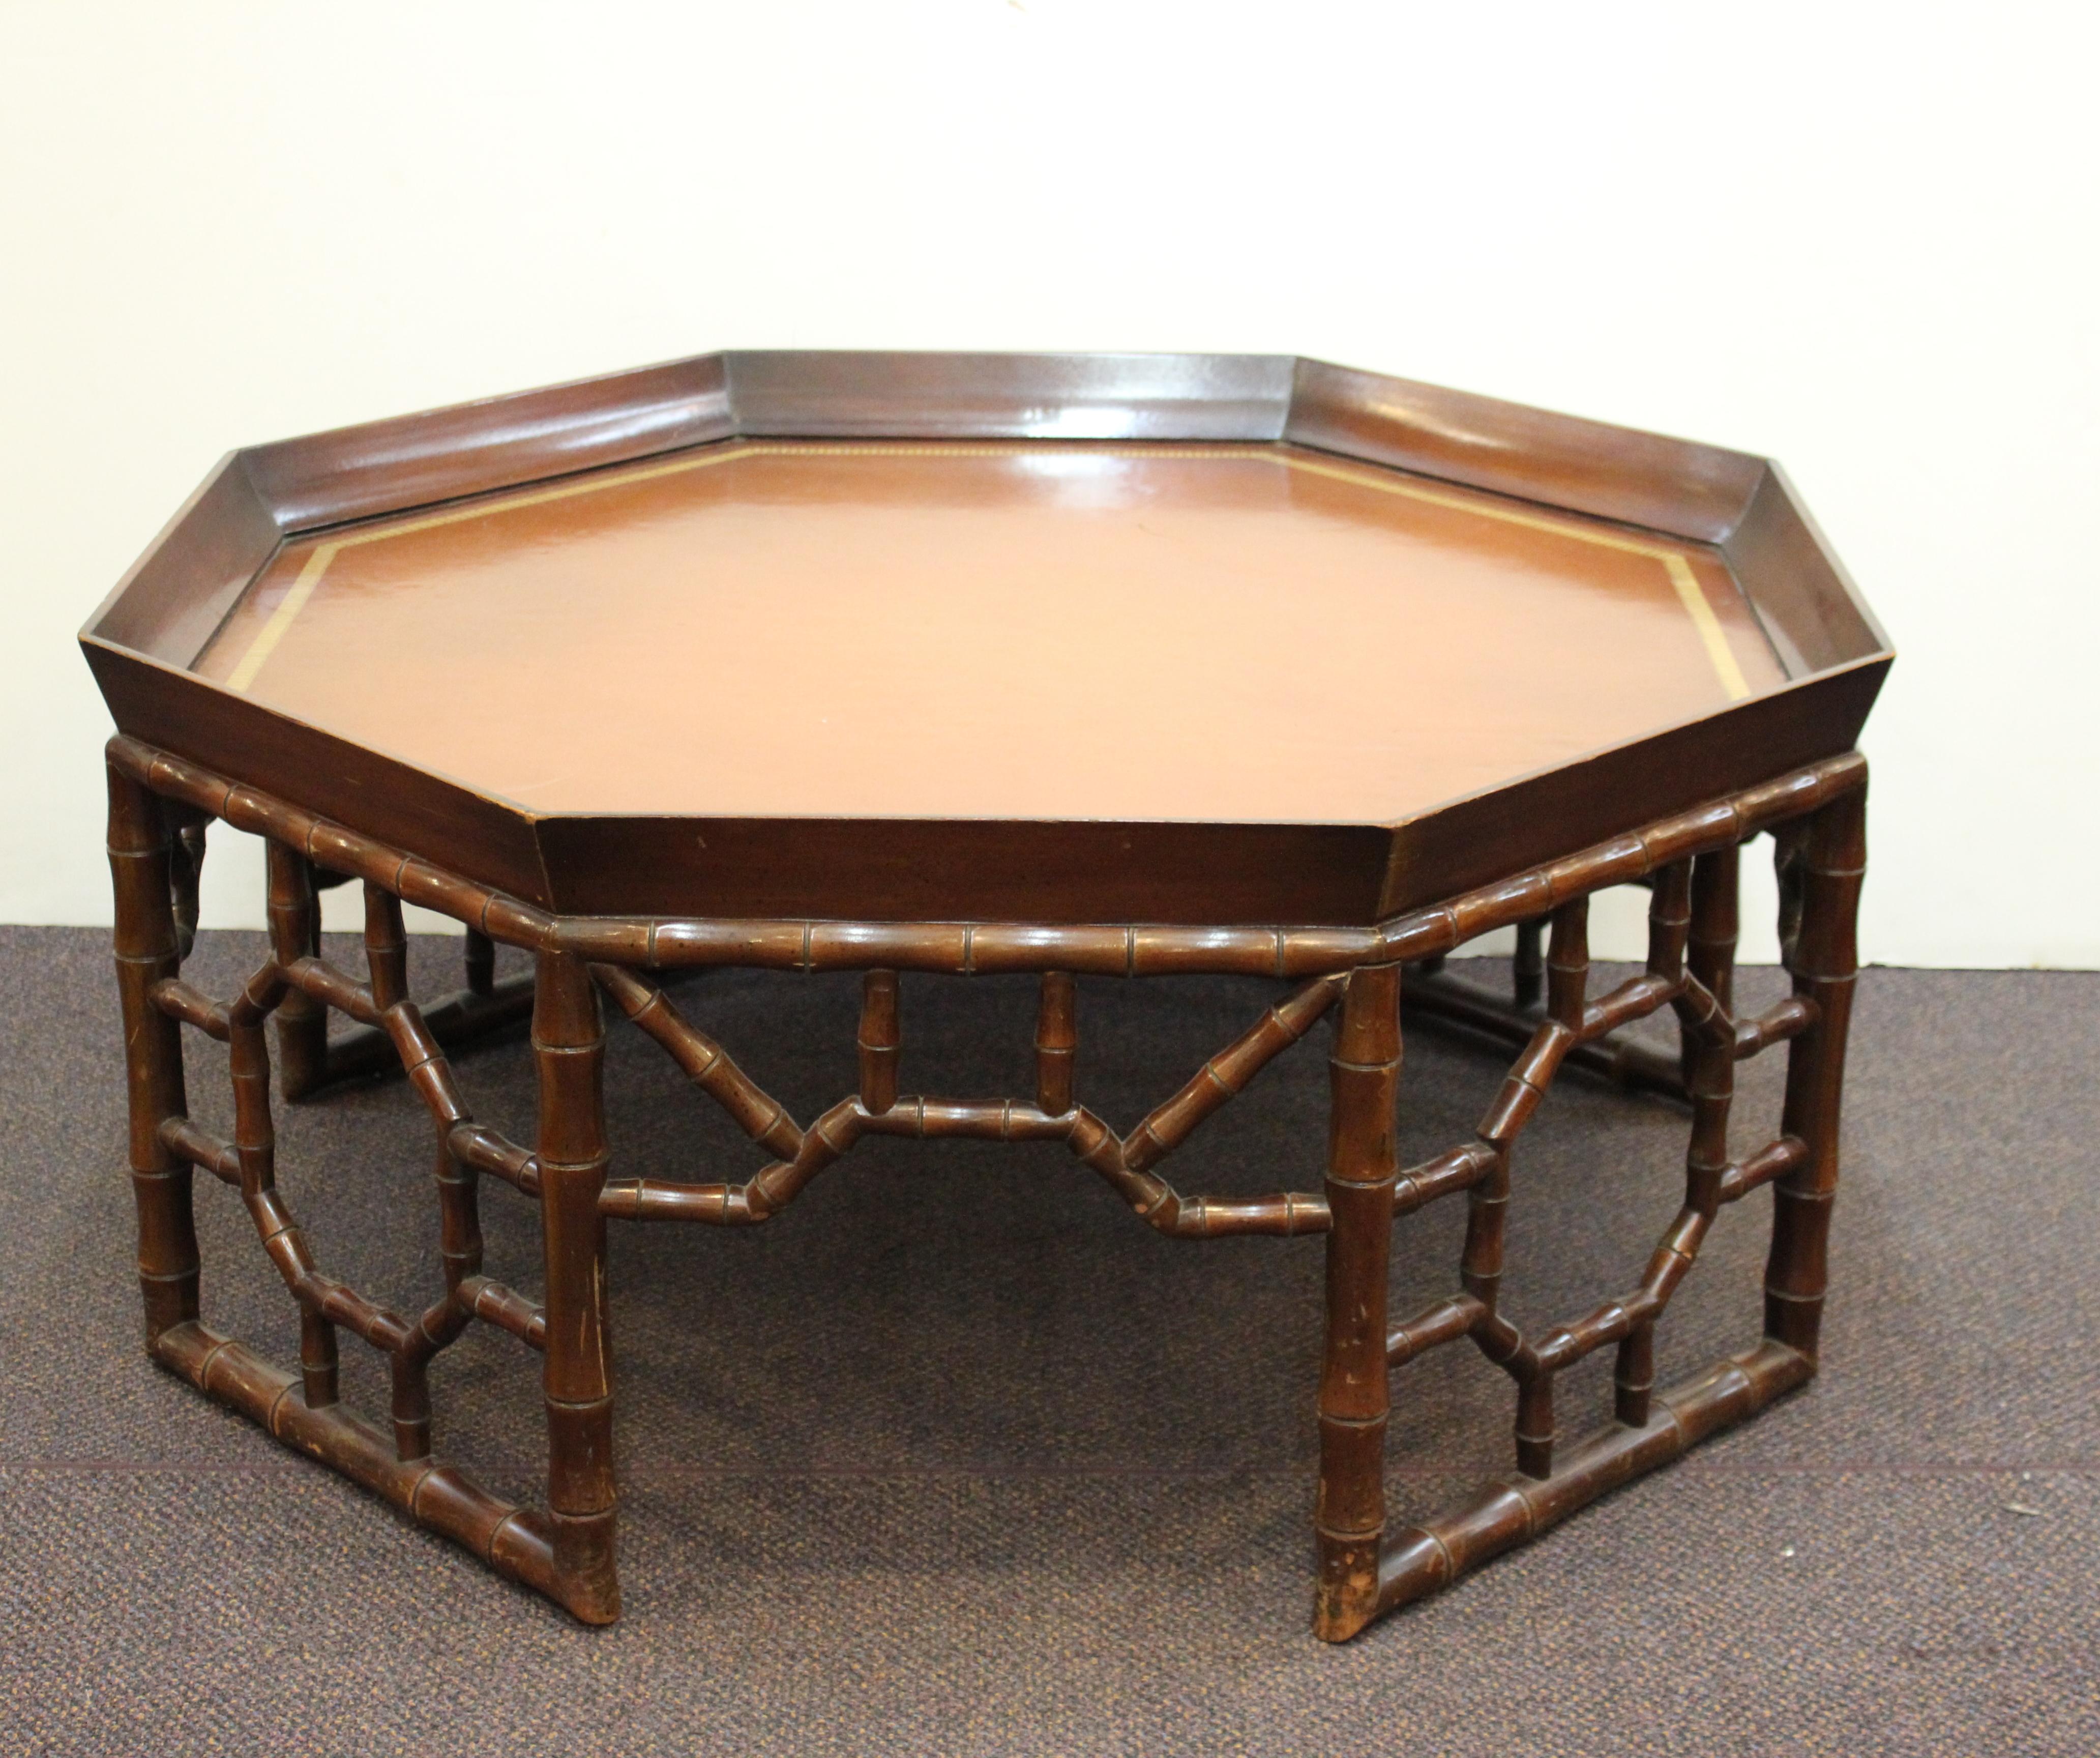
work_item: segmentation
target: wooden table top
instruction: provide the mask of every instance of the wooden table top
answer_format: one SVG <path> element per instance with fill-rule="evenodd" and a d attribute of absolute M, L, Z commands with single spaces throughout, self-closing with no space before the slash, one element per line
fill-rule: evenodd
<path fill-rule="evenodd" d="M 1711 547 L 1288 444 L 735 440 L 298 538 L 280 546 L 193 665 L 196 673 L 285 714 L 534 812 L 759 817 L 1136 820 L 1250 824 L 1385 824 L 1785 687 L 1789 679 L 1725 560 Z"/>
<path fill-rule="evenodd" d="M 241 448 L 222 459 L 81 632 L 116 725 L 131 739 L 561 915 L 757 921 L 1365 925 L 1449 897 L 1852 749 L 1893 653 L 1779 466 L 1757 457 L 1292 356 L 726 351 Z"/>

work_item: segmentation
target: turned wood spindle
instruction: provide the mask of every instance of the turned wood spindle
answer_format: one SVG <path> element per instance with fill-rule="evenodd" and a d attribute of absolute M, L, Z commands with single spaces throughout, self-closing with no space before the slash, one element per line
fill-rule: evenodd
<path fill-rule="evenodd" d="M 1590 962 L 1587 931 L 1589 908 L 1587 895 L 1573 899 L 1555 909 L 1551 918 L 1551 933 L 1546 966 L 1547 1016 L 1573 1031 L 1580 1029 L 1582 1019 Z"/>
<path fill-rule="evenodd" d="M 1692 864 L 1680 860 L 1660 869 L 1655 877 L 1651 893 L 1648 915 L 1648 947 L 1646 969 L 1650 976 L 1674 979 L 1685 967 L 1686 950 L 1692 925 Z"/>
<path fill-rule="evenodd" d="M 1645 1427 L 1650 1419 L 1654 1376 L 1653 1341 L 1655 1327 L 1652 1320 L 1637 1323 L 1619 1345 L 1615 1361 L 1613 1382 L 1615 1420 L 1635 1429 Z"/>
<path fill-rule="evenodd" d="M 408 947 L 400 899 L 380 886 L 367 881 L 364 887 L 365 917 L 364 942 L 371 992 L 374 1004 L 382 1013 L 397 1006 L 408 998 Z"/>
<path fill-rule="evenodd" d="M 860 1102 L 866 1111 L 877 1115 L 889 1111 L 896 1103 L 901 1048 L 898 974 L 891 970 L 871 970 L 865 974 L 858 1040 Z"/>
<path fill-rule="evenodd" d="M 1539 1371 L 1520 1380 L 1515 1433 L 1517 1470 L 1526 1476 L 1539 1480 L 1551 1477 L 1555 1437 L 1554 1376 L 1551 1372 Z"/>
<path fill-rule="evenodd" d="M 274 956 L 281 967 L 320 953 L 321 913 L 313 867 L 303 853 L 272 837 L 267 843 L 267 916 Z M 325 1084 L 328 1076 L 328 1008 L 320 1000 L 295 988 L 283 997 L 275 1012 L 279 1083 L 288 1101 L 307 1097 Z"/>
<path fill-rule="evenodd" d="M 1076 981 L 1072 973 L 1049 971 L 1041 976 L 1035 1040 L 1037 1106 L 1048 1117 L 1064 1116 L 1073 1109 L 1074 1092 L 1074 1071 L 1076 1052 Z"/>
<path fill-rule="evenodd" d="M 322 1409 L 338 1403 L 338 1352 L 336 1326 L 312 1307 L 302 1307 L 300 1360 L 304 1401 L 310 1409 Z"/>

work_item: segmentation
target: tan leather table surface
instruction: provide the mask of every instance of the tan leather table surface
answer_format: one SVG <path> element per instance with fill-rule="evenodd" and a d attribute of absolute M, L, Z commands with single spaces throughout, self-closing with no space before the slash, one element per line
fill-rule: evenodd
<path fill-rule="evenodd" d="M 194 667 L 298 718 L 536 811 L 745 816 L 996 817 L 1262 822 L 1385 822 L 1779 687 L 1787 680 L 1724 562 L 1704 547 L 1282 445 L 737 442 L 302 538 L 280 550 Z"/>

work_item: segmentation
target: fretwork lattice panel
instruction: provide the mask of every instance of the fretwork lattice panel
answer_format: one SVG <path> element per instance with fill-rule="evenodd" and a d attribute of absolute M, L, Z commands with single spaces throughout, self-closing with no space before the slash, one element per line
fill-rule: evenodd
<path fill-rule="evenodd" d="M 1428 967 L 1418 972 L 1427 1009 L 1523 1041 L 1508 1076 L 1468 1137 L 1405 1168 L 1395 1150 L 1403 956 L 1352 962 L 1329 930 L 1201 931 L 804 924 L 536 924 L 521 908 L 278 803 L 187 771 L 189 797 L 164 799 L 112 764 L 112 852 L 118 890 L 118 970 L 132 1051 L 132 1159 L 152 1349 L 196 1384 L 593 1622 L 618 1613 L 603 1230 L 612 1218 L 748 1226 L 774 1218 L 859 1142 L 880 1135 L 1060 1144 L 1156 1230 L 1173 1239 L 1327 1234 L 1327 1340 L 1320 1397 L 1319 1634 L 1342 1637 L 1753 1411 L 1813 1373 L 1862 850 L 1857 762 L 1792 777 L 1374 931 L 1373 946 L 1440 956 L 1475 931 L 1518 923 L 1517 1009 L 1494 1009 Z M 1637 1280 L 1596 1304 L 1527 1333 L 1505 1311 L 1505 1246 L 1524 1129 L 1571 1062 L 1685 1093 L 1692 1109 L 1683 1198 Z M 277 1182 L 268 1023 L 275 1015 L 286 1095 L 395 1059 L 429 1114 L 443 1284 L 420 1309 L 397 1312 L 329 1274 Z M 1128 1131 L 1117 1133 L 1075 1090 L 1076 983 L 1043 954 L 1053 944 L 1128 975 L 1266 959 L 1287 980 L 1295 957 L 1315 966 Z M 647 967 L 682 945 L 813 968 L 823 956 L 863 970 L 857 1090 L 805 1121 L 792 1115 L 682 1010 Z M 1453 1513 L 1413 1526 L 1388 1523 L 1382 1473 L 1392 1371 L 1468 1340 L 1513 1383 L 1512 1469 Z M 1018 966 L 1040 970 L 1032 1093 L 961 1100 L 907 1091 L 898 973 L 871 950 L 891 943 L 957 973 Z M 1196 1130 L 1331 1012 L 1331 1119 L 1325 1190 L 1225 1198 L 1182 1191 L 1159 1168 Z M 542 1354 L 550 1461 L 545 1508 L 505 1504 L 431 1455 L 430 1363 L 478 1319 Z M 603 1119 L 602 993 L 744 1133 L 765 1162 L 741 1182 L 612 1177 Z M 1768 1184 L 1779 1186 L 1762 1344 L 1665 1393 L 1654 1387 L 1654 1333 L 1723 1210 Z M 301 1314 L 300 1372 L 289 1374 L 201 1323 L 188 1182 L 194 1168 L 234 1187 Z M 205 820 L 239 809 L 268 834 L 271 955 L 232 998 L 214 1000 L 185 982 Z M 1784 944 L 1796 992 L 1754 1018 L 1733 1009 L 1738 844 L 1765 827 L 1780 841 Z M 531 1008 L 540 1100 L 536 1146 L 525 1149 L 471 1114 L 443 1047 Z M 1453 1290 L 1393 1321 L 1387 1312 L 1392 1224 L 1432 1204 L 1463 1202 L 1467 1226 Z M 468 987 L 424 1010 L 409 996 L 401 900 L 412 868 L 423 900 L 447 899 L 468 921 Z M 547 1275 L 538 1300 L 483 1274 L 479 1188 L 485 1174 L 539 1204 Z M 1651 888 L 1649 952 L 1640 974 L 1594 994 L 1586 935 L 1590 895 L 1631 879 Z M 189 1117 L 177 1032 L 187 1027 L 227 1045 L 234 1105 L 231 1139 L 210 1135 Z M 366 976 L 360 981 L 320 956 L 315 880 L 346 869 L 364 878 Z M 1737 1062 L 1793 1040 L 1784 1122 L 1775 1133 L 1730 1129 Z M 1555 1385 L 1577 1363 L 1605 1350 L 1613 1358 L 1614 1422 L 1582 1440 L 1560 1433 Z M 378 1352 L 391 1379 L 390 1435 L 346 1411 L 339 1397 L 338 1341 L 345 1330 Z M 538 953 L 535 979 L 496 983 L 492 940 L 499 918 Z M 1621 1037 L 1625 1027 L 1670 1009 L 1683 1045 L 1676 1064 Z M 355 1023 L 349 1037 L 329 1041 L 330 1011 Z M 641 969 L 585 948 L 639 952 Z"/>

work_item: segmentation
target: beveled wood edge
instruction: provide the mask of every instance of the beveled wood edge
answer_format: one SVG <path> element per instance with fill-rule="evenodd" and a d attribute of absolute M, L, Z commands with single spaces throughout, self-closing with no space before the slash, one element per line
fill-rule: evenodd
<path fill-rule="evenodd" d="M 272 768 L 307 777 L 322 809 L 362 819 L 373 833 L 426 846 L 471 849 L 473 867 L 485 881 L 545 907 L 554 901 L 530 815 L 515 802 L 476 791 L 461 782 L 402 762 L 211 684 L 169 664 L 90 635 L 82 636 L 83 652 L 123 737 L 151 748 L 197 753 L 240 785 L 271 793 Z M 262 765 L 240 759 L 258 752 L 269 758 Z"/>
<path fill-rule="evenodd" d="M 1520 868 L 1555 850 L 1601 840 L 1695 802 L 1852 749 L 1890 662 L 1885 656 L 1841 667 L 1764 696 L 1384 824 L 715 818 L 608 814 L 545 814 L 335 734 L 112 643 L 87 637 L 86 656 L 122 732 L 267 793 L 297 794 L 315 811 L 435 859 L 543 908 L 576 914 L 707 912 L 729 918 L 814 916 L 924 921 L 955 908 L 951 893 L 925 876 L 966 871 L 982 913 L 1010 920 L 1058 920 L 1067 894 L 1090 894 L 1118 918 L 1180 924 L 1276 922 L 1359 926 Z M 707 826 L 705 868 L 695 868 L 691 832 Z"/>
<path fill-rule="evenodd" d="M 285 534 L 360 519 L 647 457 L 735 435 L 726 356 L 717 352 L 250 447 L 239 454 Z"/>
<path fill-rule="evenodd" d="M 1455 894 L 1568 847 L 1603 840 L 1699 800 L 1851 749 L 1889 665 L 1886 659 L 1859 662 L 1771 695 L 1445 805 L 1396 825 L 978 820 L 735 819 L 534 812 L 91 638 L 87 656 L 124 734 L 267 793 L 297 796 L 312 809 L 545 908 L 573 914 L 711 914 L 714 917 L 930 920 L 955 908 L 959 894 L 1000 920 L 1060 921 L 1067 895 L 1090 895 L 1115 919 L 1185 925 L 1271 923 L 1356 926 Z M 967 890 L 930 885 L 925 875 L 968 872 Z M 692 866 L 695 827 L 707 828 L 705 867 Z"/>
<path fill-rule="evenodd" d="M 1282 439 L 1357 459 L 1704 543 L 1718 544 L 1739 522 L 1755 492 L 1765 461 L 1749 454 L 1315 360 L 1297 360 L 1290 409 Z"/>
<path fill-rule="evenodd" d="M 255 491 L 239 452 L 223 455 L 95 609 L 79 632 L 83 645 L 91 638 L 158 658 L 165 648 L 181 654 L 180 665 L 193 660 L 282 539 L 273 511 Z"/>
<path fill-rule="evenodd" d="M 244 448 L 221 462 L 81 631 L 185 668 L 280 540 L 298 532 L 626 462 L 747 434 L 764 436 L 1126 438 L 1152 440 L 1288 441 L 1343 457 L 1720 546 L 1784 658 L 1814 665 L 1888 651 L 1886 640 L 1774 466 L 1745 454 L 1291 356 L 743 351 L 711 354 Z M 180 581 L 201 570 L 215 583 L 185 605 L 174 603 Z M 1842 599 L 1833 616 L 1818 616 L 1818 594 Z"/>
<path fill-rule="evenodd" d="M 561 916 L 448 872 L 426 860 L 120 733 L 105 746 L 109 765 L 159 794 L 187 802 L 239 829 L 285 843 L 324 868 L 367 880 L 404 900 L 450 916 L 497 942 L 536 953 L 564 953 L 598 963 L 658 969 L 725 966 L 799 970 L 905 970 L 960 975 L 1055 970 L 1127 977 L 1198 973 L 1306 977 L 1436 957 L 1496 929 L 1537 919 L 1561 903 L 1611 885 L 1634 882 L 1672 863 L 1734 844 L 1866 786 L 1866 760 L 1855 751 L 1796 769 L 1437 903 L 1385 919 L 1369 928 L 929 921 L 911 922 L 733 920 Z"/>
<path fill-rule="evenodd" d="M 1780 464 L 1767 459 L 1757 488 L 1736 526 L 1718 546 L 1791 675 L 1802 675 L 1849 660 L 1875 656 L 1893 659 L 1894 645 Z"/>
<path fill-rule="evenodd" d="M 955 907 L 924 875 L 969 872 L 973 903 L 1004 918 L 1058 920 L 1066 896 L 1088 896 L 1113 917 L 1190 924 L 1294 921 L 1356 926 L 1460 892 L 1567 848 L 1601 841 L 1696 802 L 1855 748 L 1891 661 L 1881 655 L 1836 667 L 1779 689 L 1378 824 L 965 820 L 642 818 L 615 814 L 554 813 L 536 819 L 544 867 L 558 908 L 574 913 L 670 913 L 700 908 L 724 917 L 840 915 L 893 920 L 924 919 Z M 704 824 L 706 855 L 695 854 L 695 827 Z"/>
<path fill-rule="evenodd" d="M 905 921 L 933 919 L 960 908 L 1003 920 L 1071 921 L 1067 899 L 1087 898 L 1092 917 L 1193 924 L 1279 921 L 1362 925 L 1374 920 L 1392 833 L 1383 824 L 1065 819 L 632 816 L 611 814 L 550 814 L 535 818 L 534 828 L 557 908 L 577 914 L 705 914 L 739 917 L 805 916 Z"/>
<path fill-rule="evenodd" d="M 745 830 L 801 847 L 845 833 L 893 850 L 935 840 L 938 851 L 919 850 L 915 871 L 973 870 L 982 882 L 991 866 L 1030 875 L 1037 894 L 1079 845 L 1123 864 L 1137 919 L 1211 922 L 1230 913 L 1218 899 L 1234 888 L 1262 893 L 1233 919 L 1365 922 L 1372 918 L 1391 832 L 1383 826 L 1313 824 L 1193 824 L 1171 822 L 962 819 L 762 819 L 535 813 L 519 803 L 356 742 L 93 636 L 82 647 L 123 735 L 270 795 L 298 794 L 312 810 L 430 856 L 542 908 L 577 913 L 648 909 L 646 903 L 606 901 L 621 888 L 617 869 L 653 868 L 690 846 L 695 826 L 707 828 L 718 916 L 779 916 L 786 898 L 738 898 L 736 874 L 723 867 Z M 937 913 L 904 899 L 876 898 L 880 858 L 818 864 L 851 881 L 854 897 L 836 896 L 822 912 L 911 920 Z M 1175 894 L 1200 880 L 1202 899 L 1181 907 Z M 1017 897 L 1011 913 L 1029 918 L 1048 911 Z M 772 850 L 774 871 L 796 850 Z"/>
<path fill-rule="evenodd" d="M 1760 776 L 1825 759 L 1855 747 L 1894 659 L 1885 652 L 1832 666 L 1757 696 L 1447 802 L 1396 824 L 1378 908 L 1381 916 L 1408 909 L 1486 881 L 1526 862 L 1544 824 L 1577 844 L 1604 839 L 1629 828 L 1628 797 L 1639 797 L 1643 815 L 1662 815 L 1754 783 Z"/>
<path fill-rule="evenodd" d="M 1107 352 L 1068 353 L 736 351 L 725 354 L 736 431 L 752 437 L 1066 439 L 1273 442 L 1282 436 L 1290 408 L 1295 359 L 1285 356 Z"/>
<path fill-rule="evenodd" d="M 1715 546 L 1729 566 L 1789 677 L 1797 681 L 1843 663 L 1894 655 L 1887 638 L 1777 463 L 1758 456 L 1301 358 L 1284 439 L 1337 454 Z"/>

